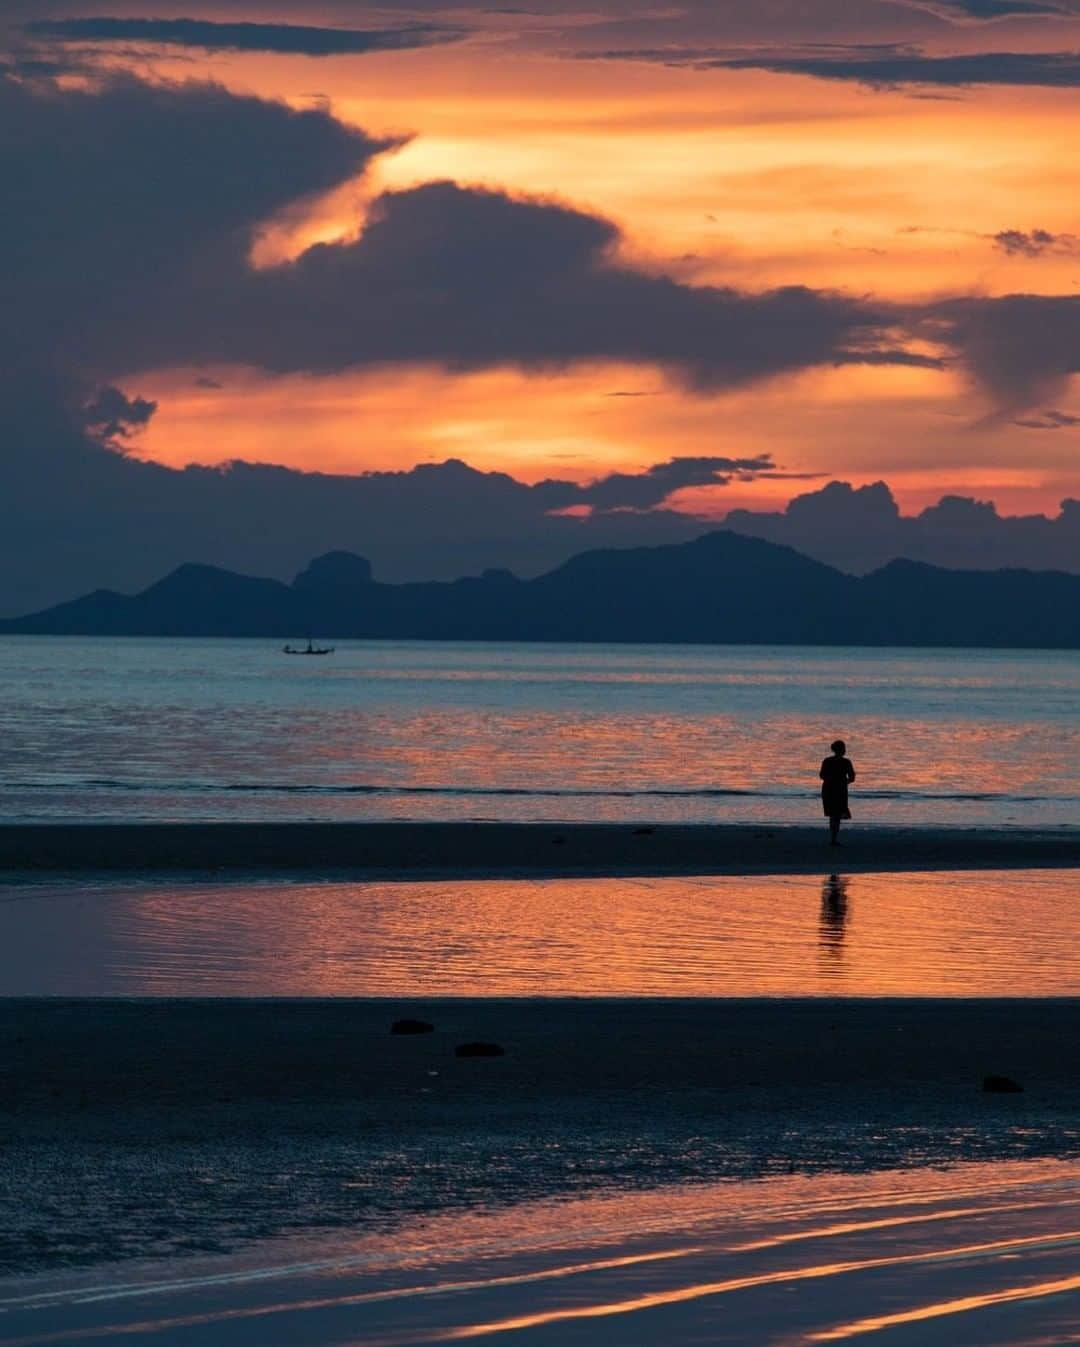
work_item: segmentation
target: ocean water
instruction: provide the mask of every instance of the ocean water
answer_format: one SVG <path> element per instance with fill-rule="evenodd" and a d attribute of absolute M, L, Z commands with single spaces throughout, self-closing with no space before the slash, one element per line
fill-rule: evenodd
<path fill-rule="evenodd" d="M 0 895 L 0 996 L 428 997 L 647 997 L 874 996 L 991 997 L 1080 995 L 1080 872 L 1064 870 L 1003 872 L 677 878 L 378 883 L 274 882 L 213 884 L 154 879 L 123 883 L 39 883 L 5 887 Z"/>
<path fill-rule="evenodd" d="M 844 736 L 859 773 L 852 803 L 856 820 L 889 824 L 1074 826 L 1080 818 L 1080 653 L 855 649 L 351 642 L 322 659 L 289 658 L 274 641 L 4 637 L 0 639 L 0 819 L 511 819 L 801 822 L 819 817 L 817 767 L 832 738 Z"/>

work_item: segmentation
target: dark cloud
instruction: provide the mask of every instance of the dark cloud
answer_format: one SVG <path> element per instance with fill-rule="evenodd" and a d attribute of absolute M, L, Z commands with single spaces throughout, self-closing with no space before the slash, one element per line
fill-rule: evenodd
<path fill-rule="evenodd" d="M 1013 18 L 1030 18 L 1034 17 L 1053 18 L 1070 17 L 1076 13 L 1069 0 L 910 0 L 911 7 L 924 10 L 944 18 L 968 20 L 979 22 Z"/>
<path fill-rule="evenodd" d="M 427 24 L 415 24 L 364 30 L 256 22 L 218 22 L 186 18 L 77 17 L 31 21 L 23 29 L 31 38 L 71 42 L 137 42 L 202 48 L 206 50 L 251 51 L 299 54 L 316 57 L 422 48 L 459 40 L 467 34 L 461 28 Z"/>
<path fill-rule="evenodd" d="M 170 312 L 192 302 L 192 291 L 247 272 L 247 252 L 257 226 L 286 205 L 358 175 L 389 143 L 346 127 L 321 110 L 298 111 L 279 103 L 235 95 L 212 83 L 152 84 L 118 75 L 92 87 L 68 88 L 0 76 L 0 173 L 5 205 L 0 212 L 0 300 L 7 319 L 0 334 L 0 355 L 12 363 L 34 362 L 75 375 L 91 364 L 98 381 L 107 380 L 122 367 L 99 368 L 111 359 L 98 340 L 137 348 L 158 322 L 167 326 Z"/>
<path fill-rule="evenodd" d="M 83 425 L 101 440 L 110 442 L 124 439 L 147 424 L 157 408 L 157 403 L 141 397 L 129 398 L 118 388 L 106 385 L 98 389 L 82 409 Z"/>
<path fill-rule="evenodd" d="M 5 308 L 20 315 L 19 345 L 100 383 L 127 372 L 173 364 L 248 363 L 273 371 L 330 371 L 388 362 L 434 362 L 452 370 L 510 364 L 541 369 L 598 358 L 662 365 L 695 386 L 720 388 L 819 364 L 929 364 L 895 337 L 892 311 L 864 300 L 793 286 L 757 293 L 685 283 L 623 265 L 614 256 L 619 233 L 609 221 L 552 202 L 524 201 L 443 181 L 377 198 L 358 239 L 313 247 L 289 265 L 255 271 L 246 256 L 257 225 L 286 204 L 359 173 L 387 144 L 346 128 L 321 110 L 298 112 L 279 104 L 233 96 L 215 85 L 151 85 L 127 77 L 90 91 L 0 82 L 0 179 L 10 186 L 0 227 L 0 245 L 11 262 Z"/>
<path fill-rule="evenodd" d="M 975 381 L 991 395 L 999 412 L 1016 414 L 1057 400 L 1073 374 L 1080 372 L 1080 297 L 1015 294 L 991 299 L 960 299 L 941 304 L 929 310 L 925 321 L 933 327 L 936 338 L 954 349 Z"/>
<path fill-rule="evenodd" d="M 286 578 L 314 555 L 337 548 L 369 556 L 385 579 L 447 578 L 505 565 L 526 576 L 552 568 L 583 548 L 686 540 L 706 530 L 706 523 L 664 509 L 643 511 L 639 506 L 656 501 L 679 473 L 644 471 L 642 488 L 629 473 L 616 483 L 527 485 L 504 473 L 479 472 L 458 461 L 418 466 L 408 471 L 329 476 L 249 463 L 175 470 L 108 451 L 61 409 L 55 391 L 45 385 L 24 391 L 20 401 L 0 397 L 0 441 L 8 451 L 0 462 L 0 495 L 5 501 L 5 525 L 0 534 L 0 615 L 29 611 L 97 585 L 136 590 L 187 559 Z M 595 502 L 585 519 L 551 513 L 555 505 Z M 608 508 L 631 502 L 634 509 Z"/>
<path fill-rule="evenodd" d="M 314 246 L 289 266 L 216 276 L 205 287 L 189 287 L 155 334 L 143 330 L 138 348 L 114 357 L 127 370 L 165 363 L 243 361 L 276 371 L 331 371 L 386 362 L 436 363 L 451 370 L 511 364 L 529 368 L 556 368 L 580 361 L 611 359 L 660 365 L 696 388 L 721 388 L 819 364 L 935 364 L 926 355 L 910 353 L 892 331 L 893 313 L 867 301 L 795 286 L 757 293 L 712 286 L 693 286 L 621 265 L 614 255 L 619 235 L 611 222 L 557 204 L 529 201 L 442 181 L 382 196 L 373 204 L 363 232 L 355 241 Z M 99 329 L 94 333 L 98 351 L 124 346 L 124 331 Z"/>
<path fill-rule="evenodd" d="M 752 480 L 757 474 L 769 472 L 774 466 L 769 454 L 743 458 L 733 458 L 709 456 L 679 457 L 654 465 L 638 473 L 614 473 L 587 484 L 547 480 L 538 483 L 534 490 L 554 509 L 585 505 L 595 509 L 652 509 L 677 491 L 688 487 L 727 485 L 735 473 L 743 480 Z"/>
<path fill-rule="evenodd" d="M 1077 251 L 1080 241 L 1074 234 L 1057 234 L 1041 229 L 1035 229 L 1028 231 L 1010 229 L 1000 231 L 992 236 L 995 246 L 1012 256 L 1038 257 L 1046 253 L 1072 253 Z"/>
<path fill-rule="evenodd" d="M 1080 572 L 1080 501 L 1066 500 L 1057 519 L 1041 516 L 1000 516 L 992 504 L 965 497 L 947 496 L 915 516 L 902 516 L 888 487 L 883 481 L 857 489 L 836 480 L 821 489 L 792 499 L 784 512 L 731 511 L 723 524 L 735 531 L 793 547 L 807 555 L 853 573 L 865 573 L 900 557 L 951 568 L 970 569 L 1032 568 Z"/>
<path fill-rule="evenodd" d="M 1080 416 L 1053 409 L 1048 409 L 1039 415 L 1026 418 L 1021 418 L 1014 420 L 1013 424 L 1023 428 L 1037 430 L 1057 430 L 1073 428 L 1080 425 Z"/>
<path fill-rule="evenodd" d="M 641 61 L 706 70 L 757 70 L 829 80 L 851 81 L 882 90 L 910 85 L 953 87 L 984 85 L 1017 85 L 1070 88 L 1080 85 L 1080 52 L 988 52 L 935 56 L 912 47 L 893 45 L 816 49 L 810 48 L 780 51 L 765 49 L 755 53 L 711 52 L 697 48 L 643 48 L 580 53 L 583 59 Z"/>

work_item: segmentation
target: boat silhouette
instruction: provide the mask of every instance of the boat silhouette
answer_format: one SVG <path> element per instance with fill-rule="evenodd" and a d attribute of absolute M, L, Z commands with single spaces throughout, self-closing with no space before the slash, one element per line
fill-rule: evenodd
<path fill-rule="evenodd" d="M 315 647 L 309 637 L 306 647 L 295 647 L 288 644 L 282 647 L 282 653 L 289 655 L 311 655 L 316 656 L 327 655 L 334 652 L 334 647 Z"/>

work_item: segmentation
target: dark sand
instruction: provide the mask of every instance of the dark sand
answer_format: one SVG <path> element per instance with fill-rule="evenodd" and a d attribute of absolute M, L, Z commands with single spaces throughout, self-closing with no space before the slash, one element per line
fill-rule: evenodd
<path fill-rule="evenodd" d="M 132 1256 L 226 1249 L 277 1233 L 350 1225 L 387 1225 L 408 1214 L 578 1192 L 798 1171 L 862 1170 L 974 1160 L 1080 1155 L 1080 1000 L 1026 1001 L 620 1001 L 464 1000 L 433 1002 L 4 1001 L 0 1009 L 0 1270 L 19 1271 Z M 504 1058 L 457 1059 L 453 1046 L 475 1038 L 503 1044 Z M 388 1026 L 400 1014 L 430 1019 L 438 1031 L 417 1037 L 392 1037 Z M 1011 1075 L 1025 1086 L 1021 1094 L 985 1094 L 979 1087 L 988 1073 Z"/>
<path fill-rule="evenodd" d="M 249 873 L 318 870 L 325 874 L 380 877 L 587 876 L 804 873 L 1080 867 L 1080 830 L 849 827 L 839 849 L 828 846 L 825 826 L 686 825 L 461 823 L 388 823 L 41 824 L 0 826 L 0 873 L 39 871 L 233 871 Z"/>

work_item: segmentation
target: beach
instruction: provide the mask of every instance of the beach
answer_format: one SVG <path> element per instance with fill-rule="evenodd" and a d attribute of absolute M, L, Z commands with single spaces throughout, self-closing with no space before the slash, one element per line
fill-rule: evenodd
<path fill-rule="evenodd" d="M 157 7 L 13 2 L 0 29 L 5 254 L 0 564 L 0 1347 L 415 1347 L 489 1340 L 504 1347 L 1080 1347 L 1080 251 L 1074 123 L 1080 76 L 1080 0 L 853 0 L 484 5 L 243 0 Z"/>
<path fill-rule="evenodd" d="M 263 1240 L 313 1230 L 390 1228 L 409 1215 L 507 1205 L 542 1198 L 791 1173 L 859 1172 L 983 1161 L 1080 1157 L 1080 1086 L 1068 1045 L 1080 1034 L 1080 1003 L 1076 1000 L 572 1000 L 457 998 L 439 1001 L 10 1000 L 0 1003 L 5 1168 L 0 1268 L 9 1275 L 137 1258 L 229 1252 Z M 455 1047 L 477 1041 L 499 1044 L 505 1056 L 460 1058 Z M 394 1035 L 391 1023 L 407 1015 L 435 1025 L 431 1034 Z M 1022 1093 L 984 1093 L 986 1075 L 1010 1076 Z"/>
<path fill-rule="evenodd" d="M 987 1347 L 1058 1341 L 1074 1322 L 1080 1127 L 1076 785 L 1074 659 L 919 653 L 369 645 L 282 669 L 259 642 L 58 641 L 5 647 L 11 758 L 0 846 L 0 1342 L 175 1347 L 389 1347 L 468 1340 L 653 1347 L 702 1341 L 748 1347 L 858 1339 Z M 816 791 L 825 718 L 857 746 L 853 819 L 832 849 Z M 429 1023 L 431 1032 L 391 1033 L 401 1018 Z"/>
<path fill-rule="evenodd" d="M 412 822 L 62 823 L 0 825 L 0 875 L 50 871 L 143 872 L 156 871 L 311 872 L 358 877 L 561 876 L 759 874 L 1080 867 L 1080 833 L 1070 829 L 852 826 L 843 833 L 841 847 L 829 847 L 826 827 L 729 824 Z"/>

